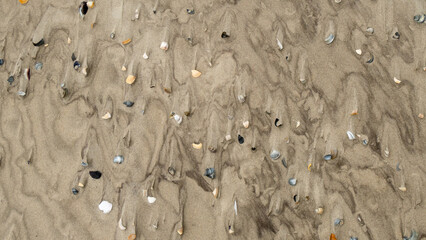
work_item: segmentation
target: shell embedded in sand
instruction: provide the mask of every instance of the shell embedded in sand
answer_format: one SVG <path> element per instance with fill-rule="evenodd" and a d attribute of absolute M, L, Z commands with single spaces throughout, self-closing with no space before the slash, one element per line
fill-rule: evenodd
<path fill-rule="evenodd" d="M 197 78 L 201 76 L 201 72 L 197 70 L 191 70 L 191 73 L 193 78 Z"/>
<path fill-rule="evenodd" d="M 145 52 L 143 55 L 143 57 L 145 60 L 149 58 L 148 54 Z"/>
<path fill-rule="evenodd" d="M 94 6 L 94 2 L 93 1 L 89 1 L 88 0 L 87 5 L 89 8 L 93 8 Z"/>
<path fill-rule="evenodd" d="M 122 224 L 122 220 L 121 217 L 118 223 L 118 227 L 122 230 L 124 230 L 122 231 L 126 230 L 126 227 Z"/>
<path fill-rule="evenodd" d="M 162 43 L 161 41 L 160 48 L 161 49 L 167 51 L 168 50 L 168 46 L 169 47 L 167 42 L 163 41 Z"/>
<path fill-rule="evenodd" d="M 322 207 L 318 207 L 320 208 L 316 208 L 315 211 L 316 213 L 320 215 L 323 214 L 323 210 L 324 211 Z"/>
<path fill-rule="evenodd" d="M 424 114 L 420 113 L 418 114 L 418 118 L 423 119 L 424 118 Z"/>
<path fill-rule="evenodd" d="M 311 171 L 312 164 L 310 163 L 308 166 L 308 171 Z"/>
<path fill-rule="evenodd" d="M 132 41 L 130 37 L 129 39 L 124 40 L 122 43 L 123 45 L 127 45 L 128 44 Z"/>
<path fill-rule="evenodd" d="M 170 114 L 171 119 L 172 118 L 174 118 L 175 121 L 179 124 L 181 124 L 182 120 L 182 117 L 179 115 L 173 112 Z"/>
<path fill-rule="evenodd" d="M 225 138 L 228 142 L 229 141 L 232 139 L 231 134 L 230 136 L 229 134 L 225 136 Z"/>
<path fill-rule="evenodd" d="M 288 182 L 291 186 L 295 186 L 297 182 L 298 181 L 294 178 L 290 178 L 288 181 Z"/>
<path fill-rule="evenodd" d="M 131 75 L 129 75 L 126 79 L 126 83 L 130 85 L 134 83 L 136 78 L 135 76 Z"/>
<path fill-rule="evenodd" d="M 405 192 L 407 190 L 405 186 L 403 186 L 399 187 L 399 189 L 400 191 Z"/>
<path fill-rule="evenodd" d="M 356 49 L 356 53 L 359 55 L 361 55 L 362 54 L 362 50 L 360 49 Z"/>
<path fill-rule="evenodd" d="M 136 238 L 136 234 L 131 234 L 128 236 L 128 240 L 135 240 Z"/>
<path fill-rule="evenodd" d="M 155 197 L 148 196 L 147 198 L 148 202 L 152 204 L 153 203 L 157 200 L 156 199 Z"/>
<path fill-rule="evenodd" d="M 68 36 L 67 43 L 70 44 L 71 44 L 71 40 Z"/>
<path fill-rule="evenodd" d="M 358 114 L 358 110 L 356 109 L 352 111 L 350 115 L 353 116 Z"/>
<path fill-rule="evenodd" d="M 350 131 L 347 131 L 347 135 L 349 139 L 350 140 L 354 140 L 355 139 L 355 135 Z"/>
<path fill-rule="evenodd" d="M 327 45 L 331 44 L 334 40 L 335 38 L 336 37 L 332 34 L 330 34 L 324 39 L 326 40 L 324 40 Z"/>
<path fill-rule="evenodd" d="M 277 44 L 279 48 L 279 50 L 282 50 L 283 48 L 283 46 L 279 39 L 277 37 Z"/>
<path fill-rule="evenodd" d="M 395 79 L 393 79 L 396 84 L 400 84 L 402 82 L 400 80 L 395 77 L 393 78 Z"/>
<path fill-rule="evenodd" d="M 330 240 L 337 240 L 336 236 L 334 236 L 336 235 L 332 233 L 330 236 Z"/>
<path fill-rule="evenodd" d="M 343 225 L 344 222 L 343 219 L 338 218 L 334 220 L 334 224 L 335 226 L 339 226 Z"/>
<path fill-rule="evenodd" d="M 297 121 L 296 123 L 296 127 L 297 129 L 300 125 L 300 121 Z"/>
<path fill-rule="evenodd" d="M 83 68 L 82 69 L 82 74 L 86 76 L 87 76 L 87 68 L 85 67 Z"/>
<path fill-rule="evenodd" d="M 84 188 L 84 184 L 80 182 L 78 184 L 79 187 Z"/>
<path fill-rule="evenodd" d="M 324 158 L 324 160 L 328 161 L 337 157 L 337 150 L 331 150 L 329 153 L 325 154 L 323 158 Z"/>
<path fill-rule="evenodd" d="M 18 1 L 22 4 L 25 4 L 29 1 L 27 0 L 20 0 Z"/>
<path fill-rule="evenodd" d="M 270 154 L 271 159 L 273 160 L 277 160 L 280 156 L 280 152 L 276 150 L 272 150 Z"/>
<path fill-rule="evenodd" d="M 202 147 L 202 143 L 193 143 L 192 146 L 194 149 L 201 149 Z"/>
<path fill-rule="evenodd" d="M 182 235 L 183 233 L 183 227 L 177 230 L 177 231 L 179 235 Z"/>
<path fill-rule="evenodd" d="M 243 124 L 244 128 L 248 128 L 249 126 L 249 121 L 244 121 Z"/>
<path fill-rule="evenodd" d="M 216 198 L 217 198 L 219 193 L 219 189 L 217 188 L 216 187 L 212 193 L 215 199 Z"/>
<path fill-rule="evenodd" d="M 120 155 L 118 155 L 114 157 L 113 162 L 119 164 L 120 164 L 124 161 L 124 157 Z"/>
<path fill-rule="evenodd" d="M 335 3 L 340 3 L 342 1 L 340 0 L 335 0 Z"/>
<path fill-rule="evenodd" d="M 111 118 L 111 116 L 110 112 L 106 112 L 102 117 L 102 119 L 106 120 Z"/>
<path fill-rule="evenodd" d="M 99 206 L 99 210 L 103 211 L 105 214 L 109 213 L 112 209 L 112 204 L 110 202 L 106 201 L 102 201 L 99 205 L 98 208 Z"/>

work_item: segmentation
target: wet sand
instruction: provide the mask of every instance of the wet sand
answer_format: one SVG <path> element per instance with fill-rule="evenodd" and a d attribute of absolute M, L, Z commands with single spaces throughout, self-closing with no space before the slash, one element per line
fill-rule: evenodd
<path fill-rule="evenodd" d="M 0 221 L 0 236 L 4 239 L 331 239 L 426 239 L 426 170 L 425 166 L 426 108 L 426 23 L 414 22 L 413 16 L 426 13 L 426 1 L 347 0 L 301 1 L 239 1 L 235 0 L 199 1 L 179 0 L 173 1 L 97 0 L 84 16 L 79 14 L 80 1 L 52 1 L 30 0 L 24 5 L 18 1 L 0 0 L 0 59 L 5 60 L 0 67 Z M 113 205 L 111 209 L 101 211 L 98 206 L 103 200 Z M 36 63 L 42 63 L 42 69 L 36 69 Z"/>

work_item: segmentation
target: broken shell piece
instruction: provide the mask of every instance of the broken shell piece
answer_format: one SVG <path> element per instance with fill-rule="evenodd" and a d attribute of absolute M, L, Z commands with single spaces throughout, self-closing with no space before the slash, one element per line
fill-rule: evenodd
<path fill-rule="evenodd" d="M 118 155 L 114 157 L 113 162 L 119 164 L 120 164 L 124 161 L 124 157 L 122 155 Z"/>
<path fill-rule="evenodd" d="M 79 191 L 77 189 L 73 188 L 72 189 L 72 193 L 75 195 L 77 195 Z"/>
<path fill-rule="evenodd" d="M 400 80 L 395 77 L 393 79 L 396 84 L 400 84 L 402 82 Z"/>
<path fill-rule="evenodd" d="M 422 23 L 425 22 L 426 16 L 426 14 L 421 14 L 419 15 L 415 15 L 413 18 L 414 21 L 418 23 Z"/>
<path fill-rule="evenodd" d="M 201 149 L 202 147 L 202 143 L 193 143 L 192 146 L 194 149 Z"/>
<path fill-rule="evenodd" d="M 136 238 L 136 234 L 131 234 L 128 236 L 128 240 L 135 240 Z"/>
<path fill-rule="evenodd" d="M 290 178 L 288 181 L 288 182 L 291 186 L 295 186 L 297 182 L 298 181 L 294 178 Z"/>
<path fill-rule="evenodd" d="M 374 28 L 370 27 L 369 26 L 366 30 L 366 32 L 370 33 L 371 34 L 375 33 L 374 32 Z"/>
<path fill-rule="evenodd" d="M 125 45 L 129 44 L 132 40 L 130 38 L 128 39 L 123 41 L 122 44 Z"/>
<path fill-rule="evenodd" d="M 243 124 L 244 128 L 248 128 L 249 126 L 249 121 L 244 121 Z"/>
<path fill-rule="evenodd" d="M 356 109 L 352 111 L 350 115 L 353 116 L 358 114 L 358 110 Z"/>
<path fill-rule="evenodd" d="M 132 107 L 134 104 L 134 102 L 127 100 L 128 101 L 124 101 L 123 104 L 127 107 Z"/>
<path fill-rule="evenodd" d="M 87 5 L 89 8 L 93 8 L 94 6 L 94 2 L 93 1 L 89 1 L 88 0 Z"/>
<path fill-rule="evenodd" d="M 126 79 L 126 83 L 131 85 L 132 84 L 135 82 L 136 77 L 132 75 L 129 75 Z"/>
<path fill-rule="evenodd" d="M 396 40 L 398 40 L 400 37 L 400 33 L 399 33 L 397 28 L 395 27 L 392 32 L 394 32 L 392 34 L 392 38 Z"/>
<path fill-rule="evenodd" d="M 183 233 L 183 227 L 177 230 L 177 231 L 179 235 L 182 235 Z"/>
<path fill-rule="evenodd" d="M 333 159 L 337 157 L 337 150 L 331 150 L 330 153 L 325 154 L 324 156 L 324 160 L 328 161 L 329 160 Z"/>
<path fill-rule="evenodd" d="M 340 219 L 338 218 L 334 220 L 334 224 L 335 226 L 339 226 L 343 225 L 343 219 Z"/>
<path fill-rule="evenodd" d="M 146 52 L 143 54 L 143 57 L 145 60 L 149 58 L 149 57 Z"/>
<path fill-rule="evenodd" d="M 335 36 L 334 35 L 330 33 L 325 39 L 326 40 L 324 40 L 327 45 L 331 44 L 334 40 L 335 38 Z"/>
<path fill-rule="evenodd" d="M 191 70 L 192 76 L 193 78 L 197 78 L 201 76 L 201 72 L 197 70 Z"/>
<path fill-rule="evenodd" d="M 18 1 L 22 4 L 25 4 L 29 1 L 27 0 L 20 0 Z"/>
<path fill-rule="evenodd" d="M 316 208 L 315 211 L 316 213 L 320 215 L 323 214 L 323 210 L 324 211 L 322 207 L 318 207 L 320 208 Z"/>
<path fill-rule="evenodd" d="M 300 121 L 297 121 L 296 123 L 296 127 L 297 129 L 300 125 Z"/>
<path fill-rule="evenodd" d="M 121 217 L 118 223 L 119 228 L 124 231 L 125 229 L 126 231 L 126 227 L 122 224 L 122 220 Z"/>
<path fill-rule="evenodd" d="M 122 66 L 121 70 L 124 71 L 128 70 L 127 69 L 125 65 L 122 65 Z"/>
<path fill-rule="evenodd" d="M 276 150 L 272 150 L 270 154 L 271 159 L 273 160 L 277 160 L 280 156 L 280 152 Z"/>
<path fill-rule="evenodd" d="M 87 76 L 87 68 L 86 67 L 82 68 L 82 71 L 81 71 L 83 75 Z"/>
<path fill-rule="evenodd" d="M 241 95 L 237 95 L 239 96 L 237 97 L 240 103 L 244 103 L 245 101 L 245 96 Z"/>
<path fill-rule="evenodd" d="M 161 41 L 160 49 L 167 51 L 169 46 L 168 47 L 168 43 L 163 41 L 162 43 Z"/>
<path fill-rule="evenodd" d="M 341 0 L 335 0 L 335 3 L 341 3 Z"/>
<path fill-rule="evenodd" d="M 369 57 L 367 59 L 366 63 L 372 63 L 374 60 L 374 56 L 370 53 L 369 52 Z"/>
<path fill-rule="evenodd" d="M 148 196 L 147 198 L 148 202 L 152 204 L 153 203 L 157 200 L 156 199 L 155 197 Z"/>
<path fill-rule="evenodd" d="M 113 32 L 110 34 L 110 38 L 113 39 L 115 38 L 115 32 Z"/>
<path fill-rule="evenodd" d="M 358 55 L 361 55 L 362 54 L 362 50 L 361 49 L 357 49 L 355 50 Z"/>
<path fill-rule="evenodd" d="M 74 61 L 73 66 L 75 70 L 78 70 L 80 67 L 81 66 L 79 62 L 78 61 Z"/>
<path fill-rule="evenodd" d="M 390 152 L 389 151 L 388 147 L 387 146 L 384 150 L 384 155 L 385 157 L 389 157 Z"/>
<path fill-rule="evenodd" d="M 355 135 L 350 131 L 347 131 L 347 135 L 349 139 L 350 140 L 354 140 L 355 139 Z"/>
<path fill-rule="evenodd" d="M 99 207 L 98 205 L 99 210 L 103 211 L 104 215 L 105 214 L 109 213 L 112 209 L 112 204 L 110 202 L 106 201 L 102 201 L 99 205 Z"/>
<path fill-rule="evenodd" d="M 424 118 L 424 114 L 420 113 L 418 114 L 418 118 L 423 119 Z"/>
<path fill-rule="evenodd" d="M 100 171 L 89 171 L 89 175 L 94 179 L 98 179 L 101 178 L 102 174 Z"/>
<path fill-rule="evenodd" d="M 244 142 L 244 137 L 240 135 L 238 135 L 238 140 L 239 144 L 243 144 Z"/>
<path fill-rule="evenodd" d="M 231 135 L 226 135 L 225 138 L 228 142 L 229 141 L 232 139 Z"/>
<path fill-rule="evenodd" d="M 204 175 L 204 176 L 208 176 L 206 177 L 213 179 L 215 178 L 215 169 L 213 168 L 206 168 Z"/>
<path fill-rule="evenodd" d="M 71 40 L 68 36 L 67 43 L 70 44 L 71 44 Z"/>
<path fill-rule="evenodd" d="M 84 184 L 80 182 L 78 184 L 79 187 L 84 188 Z"/>
<path fill-rule="evenodd" d="M 330 236 L 330 240 L 337 240 L 336 236 L 334 236 L 336 235 L 332 233 Z"/>
<path fill-rule="evenodd" d="M 212 193 L 214 197 L 215 198 L 219 197 L 218 196 L 219 191 L 218 188 L 217 189 L 216 187 Z"/>
<path fill-rule="evenodd" d="M 233 234 L 234 232 L 233 226 L 229 226 L 228 228 L 230 228 L 228 230 L 229 234 Z"/>
<path fill-rule="evenodd" d="M 403 186 L 399 187 L 399 189 L 400 191 L 405 192 L 407 190 L 405 186 Z"/>
<path fill-rule="evenodd" d="M 108 112 L 106 112 L 102 117 L 102 119 L 106 120 L 111 118 L 111 114 Z"/>
<path fill-rule="evenodd" d="M 283 48 L 283 46 L 279 39 L 277 37 L 276 41 L 277 39 L 277 44 L 279 48 L 279 50 L 282 50 Z"/>
<path fill-rule="evenodd" d="M 274 124 L 277 128 L 278 127 L 282 126 L 282 121 L 278 118 L 276 118 Z"/>
<path fill-rule="evenodd" d="M 179 115 L 173 112 L 170 114 L 171 119 L 172 118 L 174 118 L 175 121 L 179 124 L 181 124 L 182 120 L 182 117 Z"/>
<path fill-rule="evenodd" d="M 173 176 L 175 175 L 176 171 L 173 167 L 169 167 L 168 169 L 168 173 Z"/>

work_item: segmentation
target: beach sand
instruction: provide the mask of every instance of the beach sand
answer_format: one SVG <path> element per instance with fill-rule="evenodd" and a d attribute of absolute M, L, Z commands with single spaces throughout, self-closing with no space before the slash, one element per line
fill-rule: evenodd
<path fill-rule="evenodd" d="M 425 0 L 398 1 L 388 0 L 320 0 L 213 0 L 200 1 L 178 0 L 137 1 L 133 0 L 97 0 L 84 16 L 79 14 L 80 1 L 29 0 L 25 5 L 15 0 L 0 0 L 0 59 L 4 60 L 0 68 L 0 198 L 0 239 L 322 239 L 404 239 L 417 240 L 426 239 L 426 169 L 425 165 L 426 133 L 426 23 L 414 22 L 413 16 L 426 13 Z M 103 200 L 112 204 L 112 209 L 101 211 L 98 206 Z"/>

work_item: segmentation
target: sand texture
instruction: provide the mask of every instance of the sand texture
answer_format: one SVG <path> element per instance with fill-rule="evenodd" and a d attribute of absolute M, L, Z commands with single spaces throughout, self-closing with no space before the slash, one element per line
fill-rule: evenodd
<path fill-rule="evenodd" d="M 373 240 L 426 239 L 426 118 L 426 23 L 415 22 L 414 15 L 426 14 L 426 1 L 420 0 L 314 0 L 96 0 L 92 8 L 74 0 L 30 0 L 23 5 L 17 0 L 0 0 L 0 224 L 0 239 L 95 239 L 194 239 Z"/>

